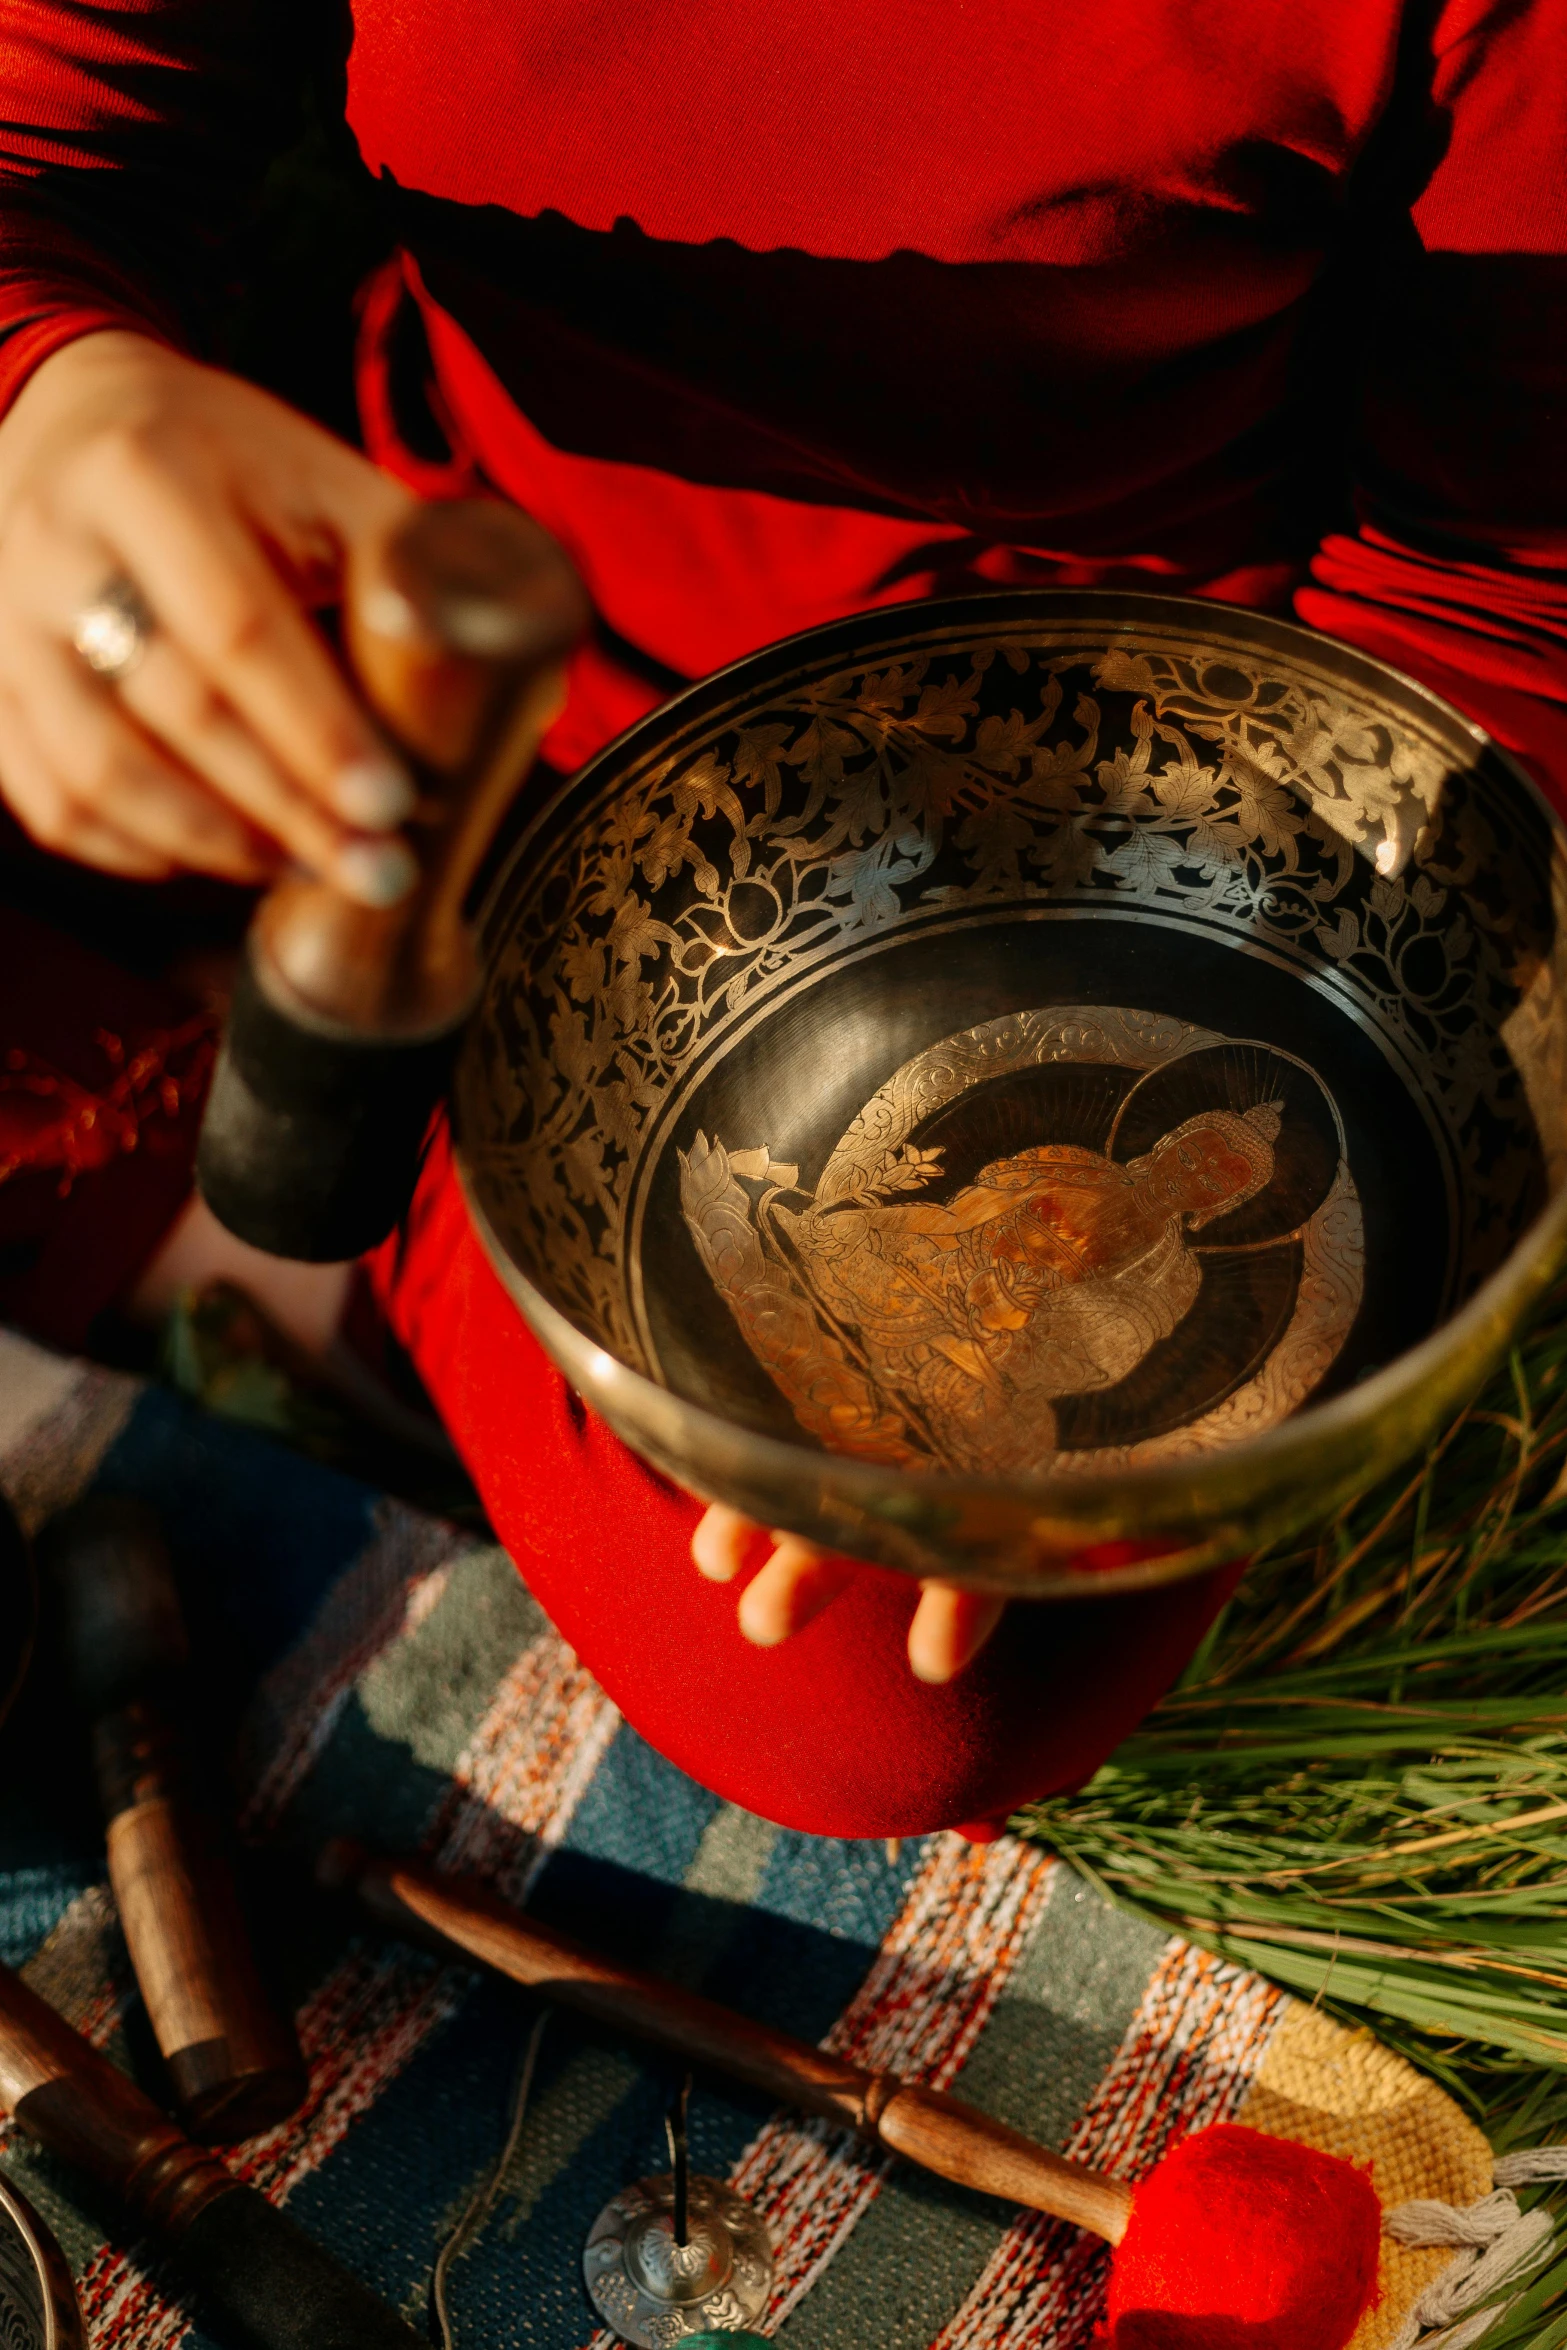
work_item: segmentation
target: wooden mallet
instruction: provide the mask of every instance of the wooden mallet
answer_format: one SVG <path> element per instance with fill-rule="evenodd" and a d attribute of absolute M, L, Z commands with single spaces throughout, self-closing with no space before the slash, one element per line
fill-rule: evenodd
<path fill-rule="evenodd" d="M 196 1754 L 186 1722 L 187 1638 L 171 1563 L 156 1515 L 132 1497 L 94 1495 L 49 1522 L 36 1545 L 46 1598 L 73 1694 L 88 1726 L 94 1771 L 105 1817 L 109 1874 L 131 1961 L 179 2109 L 191 2135 L 207 2143 L 240 2140 L 283 2119 L 305 2095 L 306 2073 L 293 2032 L 265 1991 L 250 1945 L 219 1818 L 210 1799 L 211 1772 Z"/>
<path fill-rule="evenodd" d="M 1116 2247 L 1109 2292 L 1111 2350 L 1343 2350 L 1375 2292 L 1382 2209 L 1368 2176 L 1346 2161 L 1232 2124 L 1192 2133 L 1138 2185 L 1065 2159 L 950 2094 L 860 2066 L 602 1956 L 522 1915 L 473 1880 L 438 1875 L 415 1862 L 373 1858 L 341 1841 L 321 1855 L 317 1874 L 327 1887 L 355 1890 L 374 1916 L 398 1935 L 473 1961 L 607 2028 L 849 2129 L 947 2180 L 1088 2229 Z"/>
<path fill-rule="evenodd" d="M 424 504 L 385 542 L 356 550 L 346 587 L 343 634 L 354 673 L 369 705 L 413 765 L 421 800 L 407 830 L 421 869 L 413 894 L 388 909 L 364 907 L 305 874 L 288 875 L 263 899 L 252 925 L 199 1142 L 197 1182 L 212 1212 L 239 1237 L 280 1257 L 342 1261 L 373 1247 L 393 1228 L 412 1194 L 423 1136 L 478 991 L 478 971 L 465 904 L 482 858 L 563 699 L 563 662 L 588 622 L 586 596 L 559 547 L 538 525 L 500 503 L 458 502 Z"/>

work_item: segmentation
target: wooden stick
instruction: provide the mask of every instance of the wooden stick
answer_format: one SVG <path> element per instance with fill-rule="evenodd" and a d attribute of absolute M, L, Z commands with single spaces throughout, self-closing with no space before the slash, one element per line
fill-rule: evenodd
<path fill-rule="evenodd" d="M 421 794 L 406 831 L 421 871 L 412 893 L 387 909 L 355 904 L 318 878 L 289 874 L 263 900 L 252 925 L 202 1128 L 197 1183 L 215 1215 L 241 1238 L 274 1254 L 317 1261 L 348 1260 L 382 1240 L 409 1204 L 430 1114 L 446 1082 L 479 982 L 465 902 L 486 849 L 563 699 L 565 660 L 589 618 L 585 594 L 556 542 L 519 512 L 491 501 L 422 505 L 382 543 L 356 550 L 347 589 L 344 635 L 360 684 L 384 726 L 408 754 Z"/>
<path fill-rule="evenodd" d="M 199 1790 L 201 1777 L 181 1727 L 181 1681 L 186 1655 L 185 1630 L 167 1551 L 154 1512 L 129 1497 L 93 1496 L 48 1524 L 39 1540 L 39 1557 L 74 1691 L 91 1728 L 94 1768 L 105 1816 L 109 1874 L 135 1975 L 186 2126 L 206 2143 L 236 2141 L 273 2125 L 299 2105 L 307 2076 L 293 2033 L 269 2000 L 256 1966 L 219 1823 Z"/>
<path fill-rule="evenodd" d="M 869 2073 L 842 2058 L 613 1961 L 526 1917 L 471 1880 L 436 1874 L 415 1862 L 375 1859 L 341 1841 L 323 1852 L 318 1874 L 326 1885 L 354 1889 L 383 1925 L 450 1955 L 464 1955 L 580 2014 L 693 2064 L 726 2075 L 772 2098 L 850 2127 L 943 2178 L 1070 2222 L 1119 2244 L 1130 2218 L 1132 2189 L 1120 2180 L 1064 2159 L 949 2094 L 905 2082 L 890 2072 Z"/>
<path fill-rule="evenodd" d="M 417 2333 L 254 2190 L 238 2182 L 219 2161 L 186 2138 L 139 2089 L 12 1972 L 0 1966 L 0 2105 L 34 2139 L 86 2172 L 123 2201 L 136 2221 L 168 2246 L 219 2322 L 220 2338 L 250 2350 L 428 2350 Z"/>
<path fill-rule="evenodd" d="M 564 700 L 564 661 L 588 622 L 585 593 L 557 544 L 541 527 L 509 506 L 479 501 L 424 504 L 384 542 L 355 549 L 345 600 L 343 632 L 356 679 L 372 709 L 409 757 L 421 787 L 421 802 L 407 829 L 422 875 L 411 895 L 387 910 L 354 905 L 321 881 L 294 874 L 277 883 L 258 910 L 250 949 L 266 985 L 286 1008 L 365 1036 L 391 1040 L 431 1034 L 466 1015 L 478 982 L 464 902 L 483 854 Z"/>

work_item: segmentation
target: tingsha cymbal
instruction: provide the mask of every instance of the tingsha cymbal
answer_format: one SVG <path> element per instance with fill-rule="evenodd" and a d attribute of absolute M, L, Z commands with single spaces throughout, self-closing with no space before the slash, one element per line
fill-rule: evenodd
<path fill-rule="evenodd" d="M 86 2337 L 80 2308 L 68 2266 L 56 2240 L 32 2206 L 10 2180 L 0 2179 L 0 2340 L 11 2350 L 85 2350 Z"/>
<path fill-rule="evenodd" d="M 773 2281 L 773 2257 L 766 2230 L 753 2208 L 723 2182 L 692 2175 L 683 2242 L 677 2224 L 675 2178 L 666 2174 L 637 2181 L 612 2199 L 593 2225 L 584 2254 L 584 2282 L 599 2314 L 620 2339 L 643 2350 L 668 2350 L 688 2337 L 720 2334 L 729 2342 L 764 2312 Z"/>

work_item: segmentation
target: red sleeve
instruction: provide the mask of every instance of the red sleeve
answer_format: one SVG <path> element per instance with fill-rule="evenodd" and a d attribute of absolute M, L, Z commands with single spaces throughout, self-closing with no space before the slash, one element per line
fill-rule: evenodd
<path fill-rule="evenodd" d="M 123 1295 L 156 1250 L 190 1195 L 197 1128 L 213 1054 L 213 1018 L 162 982 L 134 974 L 6 903 L 0 926 L 0 1322 L 18 1325 L 51 1344 L 77 1351 L 89 1345 L 97 1317 Z M 8 898 L 18 877 L 6 875 Z"/>
<path fill-rule="evenodd" d="M 221 287 L 225 245 L 281 136 L 303 49 L 296 0 L 4 0 L 0 47 L 0 414 L 49 352 L 89 330 L 125 325 L 175 342 L 197 339 Z"/>
<path fill-rule="evenodd" d="M 1441 690 L 1523 757 L 1567 810 L 1567 0 L 1446 0 L 1437 20 L 1434 73 L 1436 163 L 1411 209 L 1413 235 L 1389 274 L 1395 296 L 1348 326 L 1373 345 L 1361 437 L 1357 531 L 1326 538 L 1296 603 L 1302 619 L 1397 664 Z"/>

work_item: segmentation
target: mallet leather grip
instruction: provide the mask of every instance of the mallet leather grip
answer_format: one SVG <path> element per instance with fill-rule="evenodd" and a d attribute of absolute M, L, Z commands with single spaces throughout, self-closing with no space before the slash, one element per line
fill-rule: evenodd
<path fill-rule="evenodd" d="M 407 2324 L 255 2191 L 236 2181 L 217 2160 L 189 2141 L 136 2087 L 12 1972 L 0 1966 L 0 2104 L 29 2136 L 87 2173 L 123 2202 L 139 2224 L 166 2245 L 209 2306 L 222 2339 L 239 2350 L 429 2350 Z"/>
<path fill-rule="evenodd" d="M 328 1264 L 346 1260 L 377 1244 L 396 1224 L 412 1197 L 424 1132 L 450 1074 L 463 1025 L 463 1014 L 424 1035 L 381 1037 L 318 1018 L 300 1001 L 284 1002 L 253 936 L 245 948 L 203 1123 L 196 1167 L 201 1194 L 221 1223 L 253 1246 L 280 1257 Z"/>
<path fill-rule="evenodd" d="M 738 2081 L 770 2097 L 845 2125 L 954 2183 L 1035 2208 L 1119 2243 L 1131 2213 L 1131 2190 L 1124 2182 L 1064 2159 L 955 2097 L 864 2069 L 698 1996 L 621 1965 L 527 1918 L 472 1880 L 441 1876 L 413 1862 L 373 1859 L 346 1843 L 328 1847 L 319 1870 L 324 1884 L 353 1886 L 383 1925 L 452 1955 L 463 1955 L 605 2026 Z"/>

